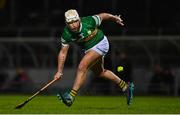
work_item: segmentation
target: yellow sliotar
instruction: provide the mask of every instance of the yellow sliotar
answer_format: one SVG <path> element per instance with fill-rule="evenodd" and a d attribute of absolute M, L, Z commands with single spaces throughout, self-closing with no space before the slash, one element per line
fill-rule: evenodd
<path fill-rule="evenodd" d="M 123 71 L 123 66 L 118 66 L 117 69 L 118 73 L 119 72 Z"/>

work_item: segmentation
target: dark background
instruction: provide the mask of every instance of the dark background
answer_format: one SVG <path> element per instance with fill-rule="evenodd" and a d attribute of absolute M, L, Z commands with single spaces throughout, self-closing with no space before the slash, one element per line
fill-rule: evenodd
<path fill-rule="evenodd" d="M 166 35 L 176 35 L 180 33 L 180 9 L 178 0 L 118 0 L 72 0 L 74 1 L 68 0 L 1 0 L 0 17 L 0 36 L 17 36 L 19 28 L 27 28 L 22 30 L 26 36 L 33 36 L 33 34 L 36 36 L 52 36 L 51 32 L 54 27 L 58 31 L 63 29 L 64 23 L 64 12 L 67 10 L 72 8 L 77 9 L 80 14 L 80 16 L 84 16 L 97 14 L 102 12 L 106 12 L 114 14 L 121 14 L 125 24 L 124 30 L 120 30 L 116 25 L 112 25 L 110 22 L 103 25 L 103 30 L 109 35 L 119 35 L 123 34 L 130 35 L 157 35 L 161 34 Z M 57 35 L 56 30 L 54 34 L 55 37 Z"/>
<path fill-rule="evenodd" d="M 105 67 L 118 74 L 116 67 L 125 62 L 120 59 L 120 54 L 126 52 L 131 63 L 127 73 L 127 70 L 123 71 L 129 75 L 121 75 L 124 76 L 131 76 L 135 83 L 136 93 L 141 95 L 146 94 L 146 95 L 152 90 L 151 94 L 174 95 L 179 95 L 180 89 L 180 60 L 180 4 L 179 0 L 0 0 L 0 79 L 0 92 L 11 90 L 14 88 L 15 91 L 23 91 L 31 93 L 33 86 L 38 89 L 49 80 L 52 79 L 57 67 L 57 56 L 61 47 L 60 40 L 61 33 L 65 25 L 64 20 L 64 12 L 72 8 L 77 10 L 80 16 L 87 16 L 105 12 L 117 15 L 121 15 L 125 25 L 124 27 L 120 27 L 113 22 L 103 22 L 100 27 L 109 38 L 111 48 L 105 59 Z M 65 77 L 63 82 L 53 87 L 51 91 L 62 88 L 63 89 L 70 88 L 73 82 L 78 64 L 82 56 L 82 52 L 73 44 L 69 51 L 69 54 L 66 61 L 64 72 Z M 103 92 L 110 92 L 107 94 L 119 94 L 115 85 L 107 81 L 96 79 L 92 76 L 90 77 L 86 86 L 83 94 L 89 93 L 102 94 L 106 94 Z M 25 75 L 29 76 L 31 82 L 26 79 L 28 83 L 24 82 L 22 83 L 31 84 L 26 87 L 20 83 L 23 81 L 13 81 L 14 78 L 19 75 L 19 71 L 23 72 L 23 80 Z M 21 90 L 10 85 L 11 83 L 17 85 L 23 89 Z M 124 63 L 125 67 L 128 63 Z"/>

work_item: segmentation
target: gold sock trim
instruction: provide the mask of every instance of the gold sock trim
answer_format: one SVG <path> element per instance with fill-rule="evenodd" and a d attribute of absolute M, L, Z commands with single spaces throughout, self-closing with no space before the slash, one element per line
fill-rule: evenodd
<path fill-rule="evenodd" d="M 125 82 L 122 86 L 122 88 L 124 88 L 126 84 Z"/>
<path fill-rule="evenodd" d="M 74 98 L 77 94 L 77 91 L 76 91 L 72 89 L 70 92 L 70 96 L 71 94 Z"/>
<path fill-rule="evenodd" d="M 121 80 L 119 84 L 118 84 L 120 88 L 124 88 L 126 86 L 126 82 L 122 80 Z"/>
<path fill-rule="evenodd" d="M 71 92 L 70 91 L 70 95 L 74 97 L 77 96 Z"/>
<path fill-rule="evenodd" d="M 118 85 L 121 86 L 123 82 L 122 79 Z"/>
<path fill-rule="evenodd" d="M 74 90 L 71 90 L 72 93 L 76 94 L 78 93 Z"/>
<path fill-rule="evenodd" d="M 123 84 L 121 85 L 122 89 L 124 87 L 126 83 L 124 81 Z"/>

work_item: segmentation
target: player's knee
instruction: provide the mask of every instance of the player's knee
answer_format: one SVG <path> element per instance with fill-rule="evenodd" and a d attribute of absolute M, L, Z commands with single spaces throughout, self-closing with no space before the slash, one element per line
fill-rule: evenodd
<path fill-rule="evenodd" d="M 82 72 L 87 70 L 87 65 L 85 64 L 80 64 L 78 67 L 78 71 L 82 71 Z"/>
<path fill-rule="evenodd" d="M 103 69 L 99 74 L 98 76 L 100 77 L 104 77 L 105 73 L 107 70 L 105 69 Z"/>

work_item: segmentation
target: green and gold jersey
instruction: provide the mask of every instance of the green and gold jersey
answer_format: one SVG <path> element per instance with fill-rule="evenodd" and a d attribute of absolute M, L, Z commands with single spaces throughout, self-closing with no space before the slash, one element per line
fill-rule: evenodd
<path fill-rule="evenodd" d="M 61 41 L 62 45 L 66 45 L 70 43 L 70 42 L 74 42 L 76 43 L 84 49 L 87 50 L 90 48 L 91 48 L 101 41 L 103 39 L 104 33 L 99 29 L 96 27 L 100 26 L 101 22 L 101 20 L 99 16 L 95 15 L 94 16 L 90 16 L 84 17 L 81 18 L 80 28 L 79 32 L 73 32 L 70 30 L 69 30 L 67 26 L 65 27 L 61 37 Z M 96 35 L 94 35 L 91 39 L 87 41 L 83 40 L 84 39 L 91 35 L 96 29 L 96 32 L 97 30 Z"/>

